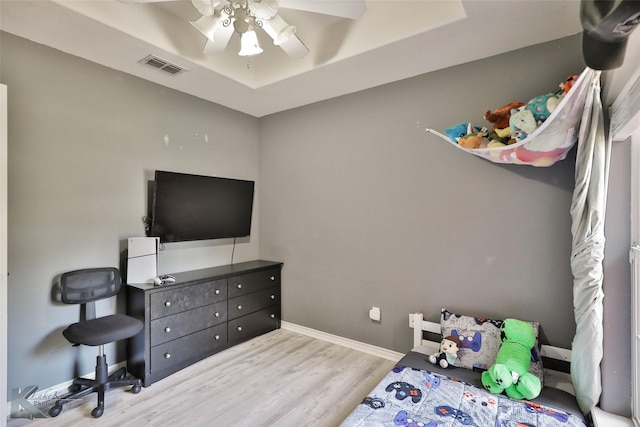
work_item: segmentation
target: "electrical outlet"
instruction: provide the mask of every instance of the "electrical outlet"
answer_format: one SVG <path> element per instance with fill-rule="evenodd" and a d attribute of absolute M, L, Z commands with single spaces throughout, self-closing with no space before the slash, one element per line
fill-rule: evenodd
<path fill-rule="evenodd" d="M 369 316 L 371 320 L 379 322 L 381 321 L 381 312 L 379 307 L 372 307 L 369 311 Z"/>

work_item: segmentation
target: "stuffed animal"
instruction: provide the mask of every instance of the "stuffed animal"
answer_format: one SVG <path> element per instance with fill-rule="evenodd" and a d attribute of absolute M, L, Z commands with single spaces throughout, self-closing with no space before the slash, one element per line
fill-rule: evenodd
<path fill-rule="evenodd" d="M 520 140 L 526 138 L 528 134 L 533 133 L 537 128 L 537 124 L 532 112 L 524 107 L 520 107 L 519 109 L 512 111 L 510 119 L 511 137 L 516 140 Z"/>
<path fill-rule="evenodd" d="M 460 346 L 460 342 L 458 338 L 454 336 L 448 336 L 443 338 L 440 345 L 440 351 L 432 355 L 430 355 L 428 359 L 430 363 L 435 364 L 439 364 L 442 368 L 446 368 L 450 365 L 454 364 L 457 358 L 457 354 L 459 350 Z"/>
<path fill-rule="evenodd" d="M 470 124 L 467 122 L 457 124 L 450 128 L 445 130 L 444 133 L 450 138 L 451 142 L 457 143 L 461 137 L 466 135 L 469 131 Z"/>
<path fill-rule="evenodd" d="M 499 138 L 493 138 L 496 139 L 505 139 L 505 137 L 508 141 L 511 135 L 511 130 L 510 126 L 502 129 L 495 129 L 494 131 L 496 135 Z M 501 140 L 500 142 L 505 142 Z"/>
<path fill-rule="evenodd" d="M 463 136 L 458 139 L 458 144 L 463 147 L 469 149 L 486 148 L 490 141 L 485 137 L 487 132 L 474 132 Z"/>
<path fill-rule="evenodd" d="M 555 164 L 556 162 L 565 158 L 568 149 L 564 148 L 557 148 L 547 151 L 537 151 L 531 150 L 523 145 L 519 147 L 515 150 L 515 154 L 518 160 L 522 161 L 524 163 L 539 167 L 546 167 Z"/>
<path fill-rule="evenodd" d="M 579 75 L 569 75 L 565 81 L 560 83 L 559 86 L 562 91 L 562 95 L 566 95 L 575 83 L 579 77 Z"/>
<path fill-rule="evenodd" d="M 496 363 L 483 373 L 481 378 L 484 388 L 493 393 L 498 394 L 504 392 L 510 397 L 516 399 L 534 399 L 541 393 L 541 384 L 539 378 L 529 372 L 531 356 L 531 350 L 534 346 L 536 341 L 535 331 L 529 323 L 515 319 L 506 319 L 501 328 L 502 343 L 496 359 Z"/>
<path fill-rule="evenodd" d="M 509 127 L 509 120 L 511 115 L 511 111 L 520 107 L 524 106 L 526 104 L 519 102 L 513 102 L 493 111 L 487 110 L 484 115 L 485 120 L 493 124 L 492 130 L 503 129 Z"/>
<path fill-rule="evenodd" d="M 560 101 L 560 99 L 558 95 L 554 93 L 549 93 L 545 95 L 538 96 L 528 101 L 524 108 L 532 113 L 534 118 L 538 125 L 546 120 L 556 108 Z"/>

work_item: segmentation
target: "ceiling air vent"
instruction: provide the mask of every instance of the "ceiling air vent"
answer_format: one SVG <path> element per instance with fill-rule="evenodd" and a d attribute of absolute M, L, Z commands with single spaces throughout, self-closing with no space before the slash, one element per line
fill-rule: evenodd
<path fill-rule="evenodd" d="M 182 73 L 185 69 L 177 65 L 158 57 L 154 55 L 148 55 L 148 56 L 139 61 L 143 63 L 172 75 L 176 75 Z"/>

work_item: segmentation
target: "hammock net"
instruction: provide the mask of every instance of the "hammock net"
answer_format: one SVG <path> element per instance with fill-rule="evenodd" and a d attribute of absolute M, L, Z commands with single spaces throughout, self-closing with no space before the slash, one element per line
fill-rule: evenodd
<path fill-rule="evenodd" d="M 432 129 L 425 130 L 449 142 L 459 149 L 483 158 L 495 163 L 528 165 L 540 167 L 550 166 L 566 158 L 568 153 L 577 141 L 580 123 L 587 95 L 593 82 L 599 80 L 599 73 L 587 67 L 580 75 L 567 93 L 562 96 L 559 102 L 548 118 L 538 125 L 536 129 L 517 142 L 507 145 L 492 147 L 465 148 L 449 136 Z"/>

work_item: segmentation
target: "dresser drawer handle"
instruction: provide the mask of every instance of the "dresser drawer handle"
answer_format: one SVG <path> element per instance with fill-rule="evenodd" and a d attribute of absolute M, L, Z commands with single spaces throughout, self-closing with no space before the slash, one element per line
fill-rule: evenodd
<path fill-rule="evenodd" d="M 165 307 L 169 307 L 171 306 L 171 302 L 169 301 L 165 301 L 164 303 Z"/>
<path fill-rule="evenodd" d="M 213 292 L 217 295 L 219 295 L 221 291 L 218 289 L 217 289 Z"/>
<path fill-rule="evenodd" d="M 274 319 L 276 318 L 275 314 L 271 314 L 270 316 L 273 320 Z"/>
<path fill-rule="evenodd" d="M 242 310 L 242 305 L 238 305 L 237 308 L 238 310 Z"/>
<path fill-rule="evenodd" d="M 237 329 L 239 332 L 242 331 L 242 327 L 240 326 L 238 326 Z"/>
<path fill-rule="evenodd" d="M 215 312 L 214 315 L 214 317 L 218 318 L 219 316 L 220 318 L 220 313 L 219 312 Z"/>
<path fill-rule="evenodd" d="M 167 352 L 167 353 L 164 354 L 164 358 L 166 359 L 170 359 L 171 358 L 171 354 Z"/>
<path fill-rule="evenodd" d="M 273 294 L 269 297 L 273 300 L 277 299 L 276 298 L 275 294 Z"/>
<path fill-rule="evenodd" d="M 242 287 L 242 285 L 243 284 L 239 283 L 236 285 L 237 289 L 241 289 Z"/>
<path fill-rule="evenodd" d="M 220 338 L 220 335 L 216 334 L 215 336 L 214 334 L 214 339 L 217 340 L 221 339 Z"/>
<path fill-rule="evenodd" d="M 171 328 L 170 327 L 166 327 L 164 330 L 165 333 L 169 333 L 171 332 Z"/>
<path fill-rule="evenodd" d="M 275 281 L 275 276 L 270 276 L 270 280 L 273 281 Z"/>

